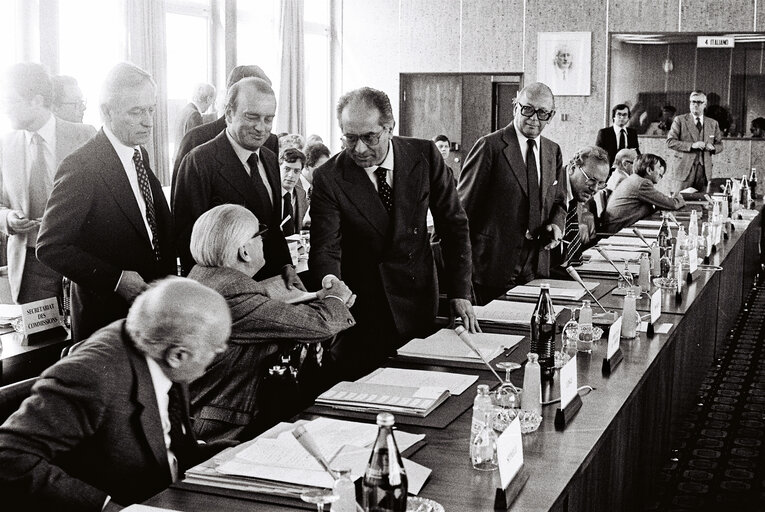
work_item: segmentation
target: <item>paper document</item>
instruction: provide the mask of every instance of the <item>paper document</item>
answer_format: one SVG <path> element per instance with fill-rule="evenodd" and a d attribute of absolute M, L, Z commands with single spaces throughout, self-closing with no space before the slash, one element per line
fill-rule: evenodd
<path fill-rule="evenodd" d="M 643 251 L 631 251 L 609 250 L 605 250 L 606 254 L 611 260 L 616 262 L 633 261 L 638 261 L 640 255 L 646 253 Z M 590 261 L 607 261 L 600 252 L 594 249 L 588 249 L 583 252 L 583 256 Z"/>
<path fill-rule="evenodd" d="M 654 238 L 658 238 L 658 229 L 648 228 L 638 228 L 641 234 L 647 239 Z M 616 236 L 636 237 L 632 226 L 621 229 L 617 234 L 616 232 Z"/>
<path fill-rule="evenodd" d="M 549 285 L 551 298 L 561 300 L 580 300 L 586 293 L 584 289 L 576 281 L 572 281 L 549 279 L 537 279 L 521 286 L 515 286 L 506 292 L 506 296 L 525 297 L 538 298 L 541 290 L 540 285 L 544 283 Z M 585 282 L 585 286 L 591 291 L 598 287 L 598 282 Z"/>
<path fill-rule="evenodd" d="M 21 305 L 15 304 L 0 304 L 0 323 L 7 323 L 16 318 L 20 318 L 22 316 L 22 312 Z"/>
<path fill-rule="evenodd" d="M 474 311 L 479 321 L 489 321 L 502 324 L 523 326 L 528 328 L 530 319 L 536 306 L 536 303 L 524 303 L 501 300 L 494 300 L 483 306 L 475 306 Z"/>
<path fill-rule="evenodd" d="M 603 261 L 599 262 L 595 261 L 590 261 L 582 264 L 577 270 L 581 273 L 587 273 L 617 277 L 619 273 L 617 271 L 610 263 Z M 639 275 L 639 264 L 635 263 L 627 263 L 627 270 L 635 276 Z M 620 272 L 624 270 L 623 265 L 617 263 Z"/>
<path fill-rule="evenodd" d="M 413 358 L 468 362 L 481 362 L 480 358 L 466 345 L 452 329 L 442 329 L 424 339 L 416 338 L 397 350 L 399 355 Z M 497 357 L 505 350 L 518 344 L 524 336 L 486 333 L 477 333 L 468 335 L 486 361 L 490 361 Z"/>
<path fill-rule="evenodd" d="M 643 248 L 646 248 L 646 246 L 639 238 L 635 236 L 631 237 L 621 236 L 614 235 L 604 239 L 599 242 L 597 246 L 608 245 L 631 246 Z M 652 241 L 649 237 L 645 237 L 648 239 L 649 245 Z"/>
<path fill-rule="evenodd" d="M 291 304 L 307 302 L 318 298 L 316 292 L 308 292 L 295 288 L 288 290 L 283 280 L 282 276 L 278 275 L 259 282 L 265 289 L 265 295 L 272 299 L 277 300 Z"/>
<path fill-rule="evenodd" d="M 144 505 L 137 504 L 133 504 L 123 509 L 124 512 L 179 512 L 172 509 L 161 508 Z"/>
<path fill-rule="evenodd" d="M 662 220 L 656 220 L 644 219 L 636 222 L 633 226 L 641 230 L 645 228 L 658 230 L 662 224 Z"/>
<path fill-rule="evenodd" d="M 467 375 L 435 371 L 394 368 L 380 368 L 356 381 L 371 384 L 407 386 L 423 388 L 445 388 L 453 395 L 459 395 L 479 379 L 477 375 Z"/>

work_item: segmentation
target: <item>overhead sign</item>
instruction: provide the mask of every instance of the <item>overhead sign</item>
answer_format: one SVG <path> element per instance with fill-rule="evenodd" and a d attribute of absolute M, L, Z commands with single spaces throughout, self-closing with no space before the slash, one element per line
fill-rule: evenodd
<path fill-rule="evenodd" d="M 735 45 L 735 38 L 728 36 L 697 36 L 697 48 L 733 48 Z"/>

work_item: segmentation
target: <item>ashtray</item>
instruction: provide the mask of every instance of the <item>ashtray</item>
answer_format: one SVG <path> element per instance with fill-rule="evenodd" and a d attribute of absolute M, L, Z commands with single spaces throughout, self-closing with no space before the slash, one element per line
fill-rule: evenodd
<path fill-rule="evenodd" d="M 410 496 L 407 500 L 407 512 L 444 512 L 445 510 L 443 506 L 436 501 L 426 498 L 414 496 Z"/>
<path fill-rule="evenodd" d="M 669 278 L 659 277 L 653 279 L 653 284 L 660 288 L 665 289 L 675 289 L 677 284 L 675 278 Z"/>
<path fill-rule="evenodd" d="M 537 430 L 541 424 L 542 418 L 539 414 L 533 411 L 521 410 L 518 415 L 519 417 L 521 433 L 526 434 L 531 433 Z"/>

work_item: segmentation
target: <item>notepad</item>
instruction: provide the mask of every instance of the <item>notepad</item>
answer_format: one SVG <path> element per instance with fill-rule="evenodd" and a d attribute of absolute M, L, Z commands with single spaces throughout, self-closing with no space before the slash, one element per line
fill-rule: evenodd
<path fill-rule="evenodd" d="M 406 386 L 425 387 L 445 388 L 453 395 L 459 395 L 477 381 L 478 376 L 435 371 L 395 368 L 380 368 L 356 381 L 372 384 L 389 385 L 398 385 L 405 384 Z"/>
<path fill-rule="evenodd" d="M 598 245 L 612 245 L 627 246 L 642 247 L 646 247 L 645 243 L 643 243 L 641 239 L 637 237 L 630 237 L 614 235 L 605 239 L 601 241 Z M 648 240 L 650 244 L 653 240 Z"/>
<path fill-rule="evenodd" d="M 616 262 L 617 261 L 621 262 L 628 261 L 637 261 L 641 255 L 645 253 L 645 251 L 632 251 L 610 250 L 606 250 L 604 251 L 611 260 Z M 594 249 L 588 249 L 583 252 L 584 258 L 590 261 L 607 261 L 600 252 Z"/>
<path fill-rule="evenodd" d="M 480 358 L 466 345 L 452 329 L 442 329 L 425 339 L 415 338 L 397 350 L 399 355 L 412 358 L 426 360 L 436 360 L 462 362 L 481 362 Z M 487 333 L 476 333 L 469 335 L 483 357 L 486 361 L 490 361 L 497 357 L 505 350 L 518 344 L 524 336 Z"/>
<path fill-rule="evenodd" d="M 657 238 L 659 229 L 645 228 L 639 228 L 640 233 L 646 238 Z M 618 236 L 635 237 L 636 235 L 633 230 L 633 227 L 625 227 L 615 234 Z"/>
<path fill-rule="evenodd" d="M 478 306 L 474 307 L 474 311 L 479 322 L 489 322 L 502 325 L 519 327 L 526 329 L 530 328 L 530 319 L 536 306 L 536 303 L 525 303 L 502 300 L 494 300 L 483 306 Z"/>
<path fill-rule="evenodd" d="M 604 261 L 599 262 L 597 261 L 590 261 L 582 264 L 578 269 L 579 273 L 587 273 L 595 275 L 613 276 L 614 277 L 618 276 L 619 272 L 609 263 Z M 639 264 L 628 263 L 627 266 L 628 271 L 634 275 L 639 275 Z M 619 270 L 623 272 L 623 266 L 619 264 Z"/>
<path fill-rule="evenodd" d="M 540 294 L 540 285 L 544 283 L 550 285 L 550 295 L 552 299 L 563 300 L 572 300 L 577 301 L 581 299 L 586 293 L 579 283 L 571 281 L 548 279 L 536 279 L 524 285 L 516 286 L 506 292 L 507 296 L 538 298 Z M 591 291 L 598 287 L 598 282 L 585 281 L 585 286 Z"/>

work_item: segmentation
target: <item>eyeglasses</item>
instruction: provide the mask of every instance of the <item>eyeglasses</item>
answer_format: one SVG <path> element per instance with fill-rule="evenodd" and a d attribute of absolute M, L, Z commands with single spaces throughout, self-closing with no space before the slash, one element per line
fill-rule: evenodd
<path fill-rule="evenodd" d="M 623 160 L 623 163 L 626 164 L 632 165 L 633 163 L 633 161 L 627 160 Z"/>
<path fill-rule="evenodd" d="M 384 133 L 389 129 L 385 127 L 377 133 L 372 132 L 360 135 L 354 134 L 344 134 L 340 139 L 345 146 L 351 148 L 355 146 L 360 139 L 366 146 L 374 146 L 378 143 L 383 133 Z"/>
<path fill-rule="evenodd" d="M 542 121 L 546 121 L 550 119 L 554 115 L 555 111 L 549 111 L 542 109 L 536 109 L 532 106 L 519 104 L 521 116 L 522 115 L 525 117 L 532 118 L 536 113 L 538 120 Z"/>
<path fill-rule="evenodd" d="M 690 100 L 690 103 L 693 104 L 701 105 L 706 103 L 706 100 Z"/>
<path fill-rule="evenodd" d="M 577 166 L 577 167 L 582 173 L 587 180 L 586 184 L 587 184 L 588 188 L 598 190 L 602 190 L 606 188 L 606 182 L 602 181 L 598 181 L 590 177 L 585 171 L 583 167 Z"/>
<path fill-rule="evenodd" d="M 268 227 L 264 224 L 260 224 L 259 229 L 251 238 L 250 240 L 253 240 L 258 237 L 263 235 L 268 231 Z"/>

